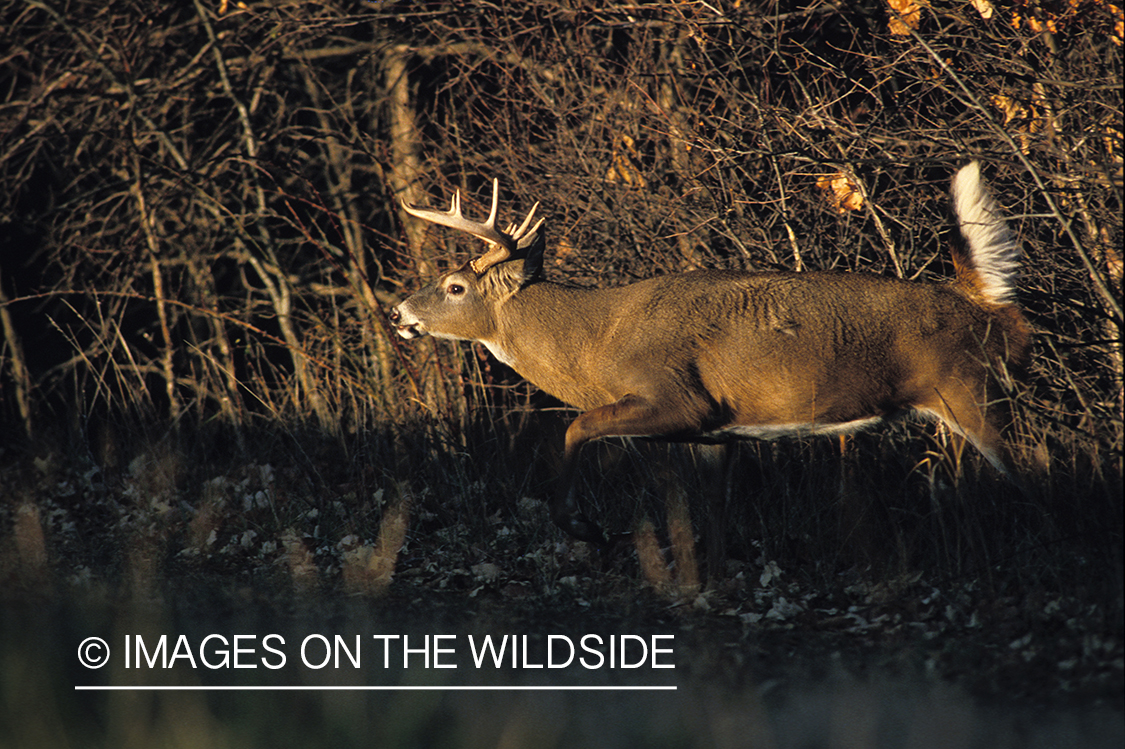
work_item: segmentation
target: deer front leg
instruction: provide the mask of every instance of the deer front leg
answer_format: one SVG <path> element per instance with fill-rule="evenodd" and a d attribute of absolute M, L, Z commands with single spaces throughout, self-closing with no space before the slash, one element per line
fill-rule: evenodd
<path fill-rule="evenodd" d="M 582 513 L 577 500 L 575 488 L 578 458 L 582 447 L 591 440 L 612 436 L 656 436 L 669 435 L 692 429 L 695 425 L 688 423 L 690 419 L 684 412 L 674 413 L 675 409 L 662 410 L 652 402 L 640 396 L 627 394 L 614 403 L 599 407 L 582 414 L 570 425 L 566 433 L 563 463 L 556 492 L 551 507 L 552 520 L 561 528 L 575 538 L 606 548 L 609 544 L 602 529 Z"/>

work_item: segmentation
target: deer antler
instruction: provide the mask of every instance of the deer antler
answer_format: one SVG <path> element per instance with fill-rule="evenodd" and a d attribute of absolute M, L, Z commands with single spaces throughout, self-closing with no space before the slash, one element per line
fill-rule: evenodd
<path fill-rule="evenodd" d="M 510 258 L 513 252 L 528 245 L 544 222 L 542 219 L 529 230 L 539 204 L 534 205 L 521 225 L 509 224 L 503 232 L 497 228 L 498 206 L 498 179 L 494 179 L 491 211 L 488 219 L 483 223 L 471 221 L 464 217 L 461 208 L 460 191 L 456 190 L 448 211 L 418 208 L 403 201 L 403 208 L 411 215 L 433 223 L 469 233 L 486 241 L 490 246 L 485 254 L 471 261 L 470 266 L 479 276 L 492 267 Z"/>

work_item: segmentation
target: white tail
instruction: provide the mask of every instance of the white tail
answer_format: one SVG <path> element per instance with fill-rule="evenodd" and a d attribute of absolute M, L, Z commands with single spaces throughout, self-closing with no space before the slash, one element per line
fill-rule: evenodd
<path fill-rule="evenodd" d="M 981 181 L 979 163 L 974 161 L 957 172 L 952 183 L 952 197 L 961 232 L 967 244 L 969 264 L 978 276 L 979 291 L 987 302 L 997 305 L 1012 304 L 1015 289 L 1014 282 L 1018 267 L 1019 250 L 1017 242 L 993 199 L 989 196 Z"/>
<path fill-rule="evenodd" d="M 487 253 L 423 288 L 393 310 L 390 319 L 404 339 L 425 335 L 477 341 L 535 385 L 584 411 L 567 430 L 562 477 L 552 507 L 552 519 L 575 537 L 604 545 L 604 533 L 581 513 L 572 489 L 576 459 L 585 442 L 607 436 L 644 436 L 676 441 L 716 442 L 739 438 L 838 433 L 864 427 L 911 410 L 933 415 L 970 440 L 999 470 L 1010 474 L 1012 464 L 1001 431 L 1007 420 L 995 374 L 1020 369 L 1026 361 L 1031 331 L 1012 299 L 1018 252 L 1013 236 L 983 184 L 975 161 L 959 171 L 953 182 L 953 201 L 967 249 L 954 253 L 956 279 L 949 283 L 925 283 L 854 273 L 758 273 L 706 270 L 654 278 L 622 287 L 593 290 L 552 283 L 541 278 L 545 242 L 541 220 L 532 227 L 535 207 L 519 227 L 498 231 L 496 185 L 490 219 L 479 224 L 463 218 L 457 193 L 448 212 L 406 207 L 412 215 L 486 239 Z"/>

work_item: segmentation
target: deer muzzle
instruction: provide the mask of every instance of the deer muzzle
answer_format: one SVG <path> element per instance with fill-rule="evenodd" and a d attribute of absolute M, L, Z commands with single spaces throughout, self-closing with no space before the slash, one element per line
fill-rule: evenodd
<path fill-rule="evenodd" d="M 407 308 L 405 302 L 393 308 L 388 316 L 391 323 L 399 335 L 405 339 L 413 339 L 425 335 L 426 331 L 422 328 L 420 320 Z"/>

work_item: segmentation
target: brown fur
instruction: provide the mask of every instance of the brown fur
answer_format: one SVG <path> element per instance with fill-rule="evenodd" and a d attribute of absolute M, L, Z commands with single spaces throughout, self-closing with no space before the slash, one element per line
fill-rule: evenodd
<path fill-rule="evenodd" d="M 1024 367 L 1030 343 L 1030 329 L 1016 305 L 997 301 L 996 293 L 1005 293 L 1011 262 L 994 244 L 955 253 L 956 280 L 946 284 L 915 282 L 864 274 L 820 273 L 758 273 L 706 270 L 649 279 L 623 287 L 593 290 L 552 283 L 540 278 L 544 245 L 538 227 L 521 242 L 524 255 L 477 270 L 468 265 L 437 280 L 395 308 L 391 319 L 405 338 L 425 334 L 480 341 L 530 382 L 584 411 L 567 430 L 562 481 L 551 513 L 560 526 L 582 540 L 604 543 L 602 531 L 579 512 L 571 482 L 578 453 L 587 441 L 610 436 L 643 436 L 680 441 L 717 442 L 737 438 L 844 432 L 914 409 L 937 417 L 968 438 L 1000 471 L 1012 474 L 1012 460 L 1001 433 L 1007 421 L 995 375 Z M 974 212 L 976 236 L 1009 237 L 979 182 L 979 171 L 961 180 Z M 992 293 L 981 277 L 983 262 L 991 262 Z"/>

